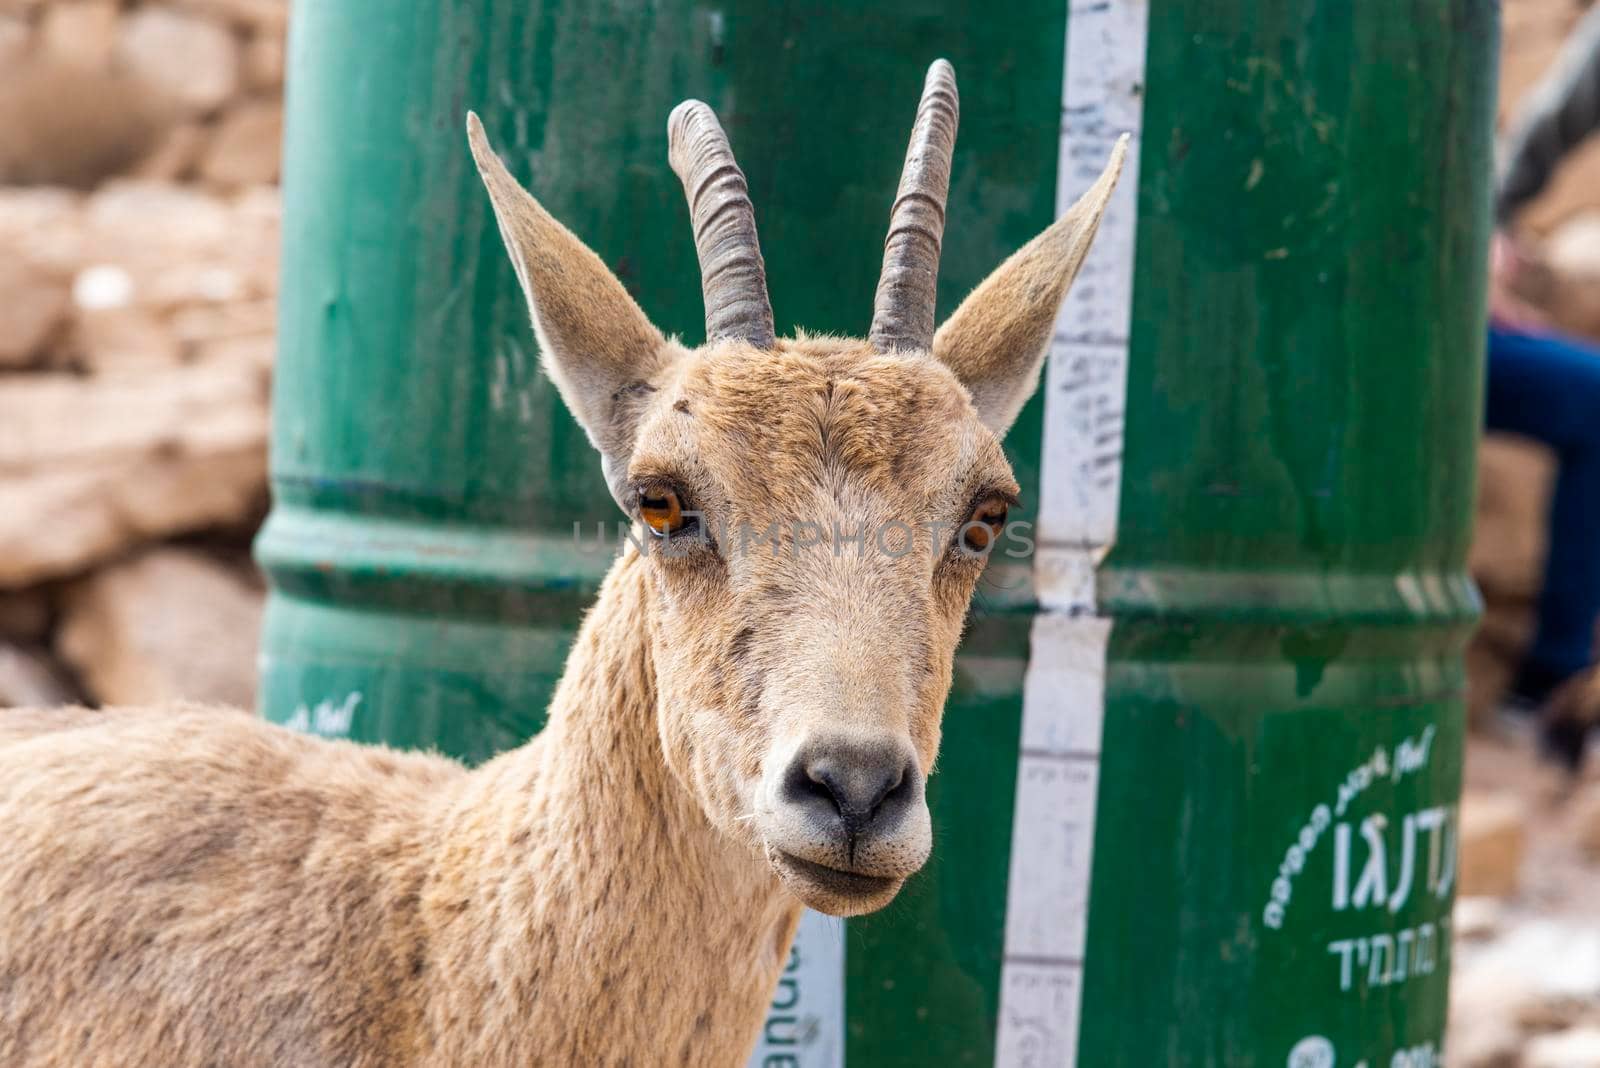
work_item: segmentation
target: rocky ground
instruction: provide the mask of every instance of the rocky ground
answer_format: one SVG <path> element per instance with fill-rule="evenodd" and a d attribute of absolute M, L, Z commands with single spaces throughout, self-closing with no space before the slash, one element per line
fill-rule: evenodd
<path fill-rule="evenodd" d="M 248 704 L 252 697 L 261 587 L 246 552 L 266 507 L 266 447 L 276 290 L 286 0 L 4 0 L 0 13 L 0 704 L 150 701 L 179 695 Z"/>
<path fill-rule="evenodd" d="M 1466 794 L 1462 807 L 1461 885 L 1456 908 L 1451 1020 L 1446 1047 L 1450 1068 L 1593 1068 L 1600 1065 L 1600 759 L 1593 753 L 1586 777 L 1575 780 L 1536 759 L 1530 731 L 1512 722 L 1474 737 L 1469 745 Z"/>
<path fill-rule="evenodd" d="M 1491 436 L 1480 449 L 1479 502 L 1471 569 L 1485 597 L 1486 616 L 1468 651 L 1470 718 L 1475 727 L 1467 758 L 1467 791 L 1462 804 L 1462 885 L 1456 911 L 1451 1020 L 1446 1046 L 1448 1068 L 1600 1068 L 1600 754 L 1591 749 L 1586 778 L 1574 780 L 1536 759 L 1531 729 L 1497 713 L 1518 659 L 1531 639 L 1545 551 L 1544 517 L 1555 469 L 1553 456 L 1532 442 Z M 1542 261 L 1525 280 L 1524 295 L 1572 333 L 1600 339 L 1600 138 L 1591 138 L 1522 222 Z M 1563 0 L 1508 0 L 1503 9 L 1501 116 L 1509 116 L 1548 64 L 1583 6 Z"/>

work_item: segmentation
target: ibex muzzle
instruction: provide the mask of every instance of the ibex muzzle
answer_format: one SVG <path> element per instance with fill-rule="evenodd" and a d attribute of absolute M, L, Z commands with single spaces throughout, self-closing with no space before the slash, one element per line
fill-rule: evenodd
<path fill-rule="evenodd" d="M 808 740 L 774 778 L 763 825 L 772 861 L 787 882 L 804 897 L 828 896 L 835 912 L 860 912 L 885 901 L 925 862 L 931 848 L 931 823 L 924 797 L 925 777 L 907 741 L 834 734 Z"/>

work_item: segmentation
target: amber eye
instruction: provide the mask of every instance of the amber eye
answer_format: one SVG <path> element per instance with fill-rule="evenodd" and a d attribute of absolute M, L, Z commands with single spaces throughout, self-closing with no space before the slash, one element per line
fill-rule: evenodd
<path fill-rule="evenodd" d="M 679 496 L 669 488 L 650 493 L 642 493 L 639 498 L 638 509 L 641 520 L 657 535 L 663 537 L 669 536 L 684 526 L 685 516 Z"/>
<path fill-rule="evenodd" d="M 1008 506 L 1004 498 L 990 497 L 979 503 L 960 531 L 961 546 L 970 554 L 980 554 L 988 552 L 1001 534 L 1007 520 Z"/>

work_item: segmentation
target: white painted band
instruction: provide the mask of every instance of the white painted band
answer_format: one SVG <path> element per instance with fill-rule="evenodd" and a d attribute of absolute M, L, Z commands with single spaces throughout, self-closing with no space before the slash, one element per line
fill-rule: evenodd
<path fill-rule="evenodd" d="M 747 1068 L 843 1068 L 845 1036 L 845 922 L 841 919 L 806 910 L 802 916 L 786 967 L 779 980 L 761 1032 Z"/>
<path fill-rule="evenodd" d="M 995 1059 L 996 1068 L 1074 1068 L 1078 1060 L 1079 1026 L 1110 621 L 1096 614 L 1095 571 L 1115 541 L 1120 496 L 1148 11 L 1147 0 L 1075 0 L 1069 5 L 1057 195 L 1057 213 L 1064 213 L 1098 176 L 1116 138 L 1125 131 L 1132 135 L 1123 174 L 1100 226 L 1098 237 L 1060 312 L 1046 370 L 1039 532 L 1034 578 L 1041 609 L 1032 626 L 1024 694 Z"/>

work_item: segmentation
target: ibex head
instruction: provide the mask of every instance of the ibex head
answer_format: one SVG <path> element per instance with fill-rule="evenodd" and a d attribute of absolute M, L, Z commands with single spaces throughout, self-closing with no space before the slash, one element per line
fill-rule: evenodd
<path fill-rule="evenodd" d="M 935 285 L 958 108 L 953 70 L 940 59 L 929 70 L 890 224 L 869 339 L 776 338 L 751 201 L 723 130 L 706 104 L 686 101 L 669 118 L 670 160 L 688 195 L 702 274 L 707 343 L 692 350 L 662 336 L 602 262 L 519 186 L 489 147 L 476 116 L 468 117 L 471 145 L 531 310 L 545 368 L 598 450 L 615 500 L 651 534 L 648 571 L 656 596 L 646 628 L 658 684 L 658 727 L 666 761 L 716 827 L 762 853 L 791 891 L 813 909 L 848 916 L 882 907 L 926 860 L 932 842 L 923 784 L 935 761 L 954 654 L 971 594 L 1019 490 L 999 442 L 1036 385 L 1058 307 L 1087 251 L 1120 168 L 1121 144 L 1097 183 L 1072 210 L 996 269 L 934 333 Z"/>

